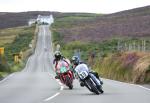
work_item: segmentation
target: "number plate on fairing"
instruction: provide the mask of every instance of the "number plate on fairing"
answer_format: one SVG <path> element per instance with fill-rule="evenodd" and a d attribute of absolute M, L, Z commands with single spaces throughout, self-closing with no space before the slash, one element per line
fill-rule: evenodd
<path fill-rule="evenodd" d="M 85 79 L 88 75 L 89 74 L 85 71 L 83 71 L 79 73 L 79 76 L 81 79 Z"/>

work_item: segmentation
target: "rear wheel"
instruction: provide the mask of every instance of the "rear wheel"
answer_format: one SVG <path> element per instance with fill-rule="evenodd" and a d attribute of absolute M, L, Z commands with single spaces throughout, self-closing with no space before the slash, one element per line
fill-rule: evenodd
<path fill-rule="evenodd" d="M 71 85 L 70 84 L 69 89 L 73 89 L 73 85 Z"/>
<path fill-rule="evenodd" d="M 66 85 L 70 88 L 68 89 L 73 89 L 73 87 L 71 79 L 67 76 L 66 77 Z"/>

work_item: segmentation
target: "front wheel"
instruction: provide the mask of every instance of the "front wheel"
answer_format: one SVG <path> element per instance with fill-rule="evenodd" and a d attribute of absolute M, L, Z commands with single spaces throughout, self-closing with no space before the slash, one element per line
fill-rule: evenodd
<path fill-rule="evenodd" d="M 102 93 L 104 93 L 104 91 L 103 91 L 101 86 L 97 88 L 99 89 L 98 90 Z"/>
<path fill-rule="evenodd" d="M 86 88 L 91 89 L 89 90 L 97 94 L 98 96 L 100 94 L 99 90 L 97 88 L 93 83 L 90 78 L 85 81 L 86 83 L 87 81 L 87 85 L 88 87 Z"/>
<path fill-rule="evenodd" d="M 104 92 L 101 88 L 100 92 L 103 94 Z"/>

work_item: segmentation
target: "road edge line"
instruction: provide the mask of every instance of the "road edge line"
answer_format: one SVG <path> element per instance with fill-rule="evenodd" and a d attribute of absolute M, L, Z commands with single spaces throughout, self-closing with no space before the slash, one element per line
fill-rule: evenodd
<path fill-rule="evenodd" d="M 63 85 L 59 80 L 55 79 L 55 77 L 51 74 L 48 73 L 53 79 L 57 81 L 57 82 L 60 86 L 60 91 L 62 91 L 64 87 Z M 56 93 L 50 97 L 43 100 L 46 102 L 54 98 L 60 94 L 60 92 L 58 92 Z"/>
<path fill-rule="evenodd" d="M 141 85 L 128 83 L 119 81 L 109 79 L 105 78 L 101 78 L 103 79 L 110 80 L 116 82 L 122 83 L 123 84 L 127 84 L 133 86 L 138 86 L 136 87 L 142 88 L 146 90 L 150 91 L 150 89 L 145 87 Z"/>
<path fill-rule="evenodd" d="M 139 86 L 139 87 L 144 89 L 150 91 L 150 89 L 146 87 L 140 85 L 136 85 Z"/>
<path fill-rule="evenodd" d="M 9 75 L 0 81 L 0 83 L 2 83 L 14 75 L 16 73 L 13 73 Z"/>

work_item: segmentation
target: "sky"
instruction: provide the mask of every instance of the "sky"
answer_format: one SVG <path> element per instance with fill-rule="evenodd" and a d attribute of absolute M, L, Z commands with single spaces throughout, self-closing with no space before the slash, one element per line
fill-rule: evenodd
<path fill-rule="evenodd" d="M 0 0 L 0 12 L 15 12 L 32 11 L 51 11 L 68 12 L 79 12 L 96 13 L 107 13 L 105 14 L 117 12 L 134 8 L 146 6 L 150 5 L 150 0 Z"/>

